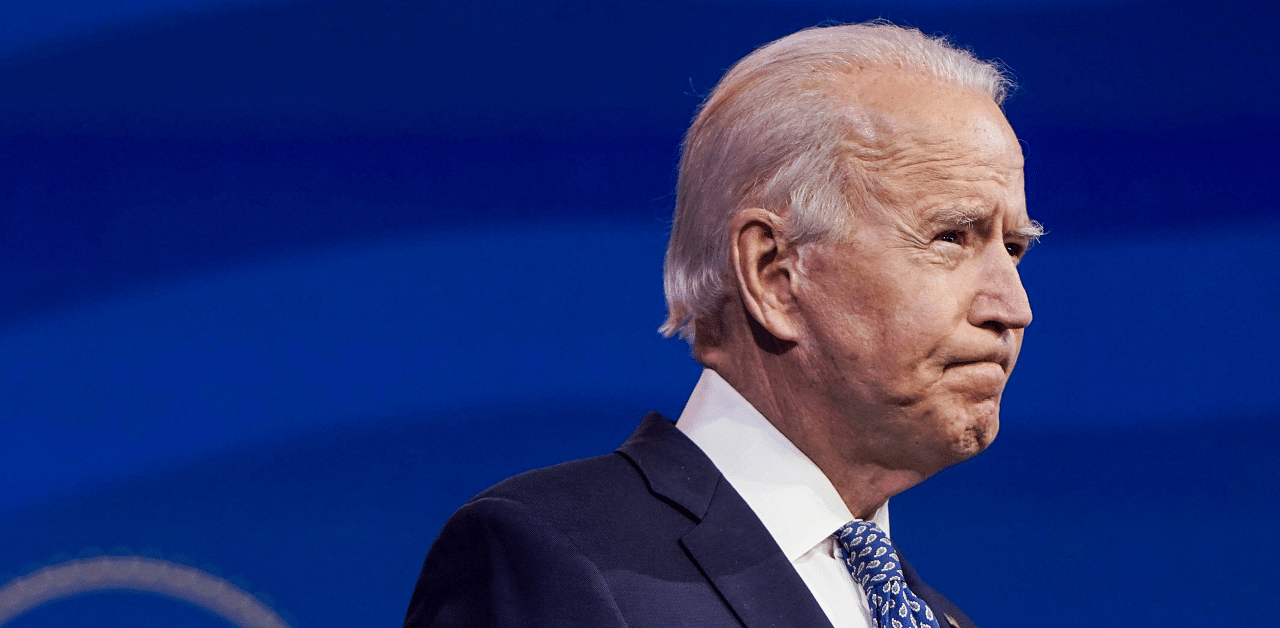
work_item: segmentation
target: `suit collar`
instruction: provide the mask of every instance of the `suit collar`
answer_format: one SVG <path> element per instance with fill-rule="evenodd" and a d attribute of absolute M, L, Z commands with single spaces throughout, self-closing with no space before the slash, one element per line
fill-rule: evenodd
<path fill-rule="evenodd" d="M 647 481 L 651 491 L 685 511 L 697 524 L 679 540 L 681 545 L 744 625 L 750 628 L 779 627 L 830 628 L 829 620 L 760 520 L 700 449 L 661 415 L 650 413 L 618 452 L 632 461 Z"/>
<path fill-rule="evenodd" d="M 721 475 L 709 458 L 669 420 L 655 412 L 647 415 L 633 434 L 617 451 L 630 460 L 641 472 L 653 493 L 680 507 L 696 521 L 702 520 L 707 511 Z"/>
<path fill-rule="evenodd" d="M 790 560 L 794 561 L 820 545 L 826 546 L 832 534 L 854 519 L 835 487 L 819 467 L 714 370 L 705 367 L 676 426 L 702 450 L 757 515 Z M 876 513 L 874 521 L 887 534 L 891 535 L 887 503 Z"/>

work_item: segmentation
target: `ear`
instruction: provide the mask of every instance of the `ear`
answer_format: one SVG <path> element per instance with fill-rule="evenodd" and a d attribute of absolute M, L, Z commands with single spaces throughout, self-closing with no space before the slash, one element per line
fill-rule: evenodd
<path fill-rule="evenodd" d="M 745 309 L 758 325 L 778 339 L 787 342 L 796 342 L 799 328 L 793 297 L 794 265 L 793 252 L 781 237 L 779 226 L 781 221 L 777 215 L 762 208 L 748 208 L 738 212 L 731 224 L 731 257 Z"/>

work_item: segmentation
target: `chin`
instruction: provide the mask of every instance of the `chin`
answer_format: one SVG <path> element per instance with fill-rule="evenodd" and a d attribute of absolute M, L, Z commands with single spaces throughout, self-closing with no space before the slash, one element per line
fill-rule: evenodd
<path fill-rule="evenodd" d="M 994 440 L 999 430 L 999 409 L 997 405 L 985 411 L 981 408 L 976 412 L 966 417 L 956 425 L 957 431 L 951 445 L 951 452 L 954 457 L 953 463 L 969 459 L 985 450 Z"/>

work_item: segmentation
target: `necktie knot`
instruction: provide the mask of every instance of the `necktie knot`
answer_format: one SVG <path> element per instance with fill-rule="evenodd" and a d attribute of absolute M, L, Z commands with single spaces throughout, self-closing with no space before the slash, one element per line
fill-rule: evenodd
<path fill-rule="evenodd" d="M 844 526 L 837 532 L 836 537 L 845 553 L 847 565 L 854 578 L 863 589 L 895 581 L 902 582 L 903 576 L 899 559 L 893 546 L 879 526 L 871 522 L 855 521 Z"/>
<path fill-rule="evenodd" d="M 930 608 L 910 590 L 905 583 L 900 560 L 892 543 L 879 526 L 871 522 L 854 520 L 836 532 L 835 538 L 843 550 L 847 567 L 854 579 L 867 595 L 871 610 L 880 628 L 938 628 L 938 623 Z"/>

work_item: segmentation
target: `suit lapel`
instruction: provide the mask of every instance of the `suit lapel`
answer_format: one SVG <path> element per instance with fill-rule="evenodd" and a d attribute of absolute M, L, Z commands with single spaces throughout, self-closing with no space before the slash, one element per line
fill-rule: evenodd
<path fill-rule="evenodd" d="M 700 449 L 663 417 L 651 413 L 632 436 L 618 451 L 632 461 L 646 478 L 652 491 L 685 512 L 696 524 L 679 542 L 743 624 L 749 628 L 779 628 L 789 626 L 808 628 L 831 628 L 830 623 L 803 581 L 755 514 Z"/>
<path fill-rule="evenodd" d="M 750 628 L 794 626 L 830 628 L 830 623 L 803 581 L 759 520 L 732 487 L 722 478 L 711 500 L 706 515 L 698 525 L 681 539 L 681 543 L 745 626 Z"/>
<path fill-rule="evenodd" d="M 678 508 L 695 521 L 702 519 L 709 505 L 721 475 L 709 458 L 669 420 L 655 412 L 647 415 L 633 434 L 617 451 L 633 463 L 645 479 L 651 492 Z"/>

